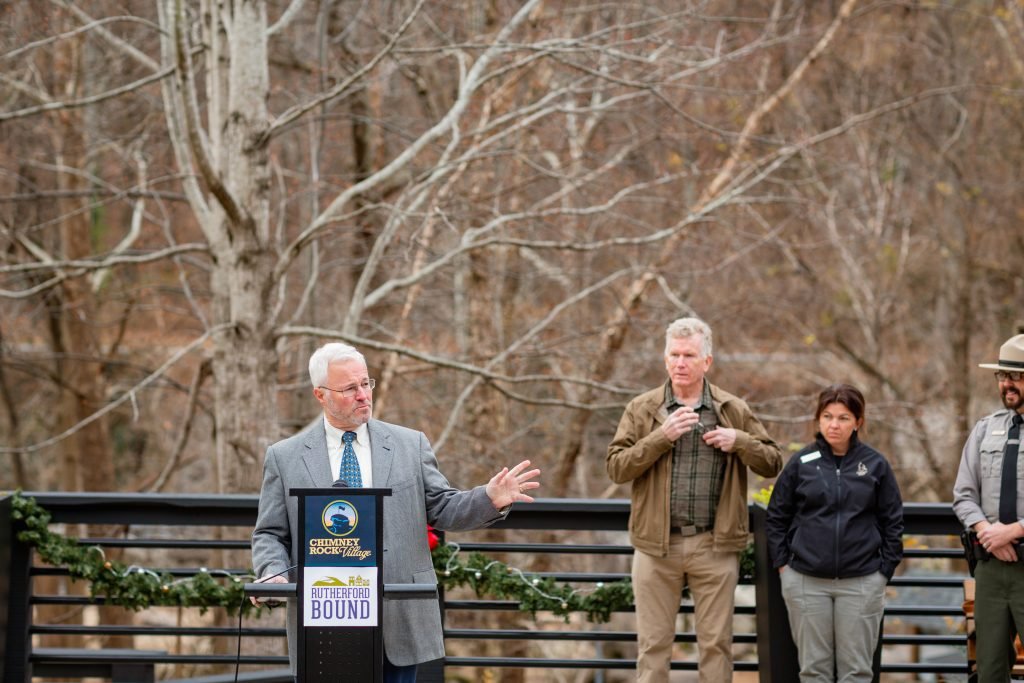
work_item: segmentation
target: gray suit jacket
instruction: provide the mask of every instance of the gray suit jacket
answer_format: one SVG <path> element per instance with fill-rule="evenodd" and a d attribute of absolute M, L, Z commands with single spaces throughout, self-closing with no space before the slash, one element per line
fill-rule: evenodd
<path fill-rule="evenodd" d="M 437 583 L 426 538 L 427 523 L 439 529 L 459 531 L 488 526 L 502 518 L 486 494 L 484 485 L 464 492 L 453 488 L 438 468 L 437 460 L 424 433 L 375 420 L 368 422 L 374 488 L 392 488 L 392 495 L 384 498 L 383 557 L 385 583 Z M 288 495 L 290 488 L 330 487 L 337 477 L 330 471 L 325 430 L 321 419 L 313 426 L 271 446 L 266 452 L 257 521 L 252 537 L 253 567 L 258 578 L 280 573 L 297 564 L 301 542 L 298 529 L 297 499 Z M 404 666 L 444 657 L 444 651 L 440 609 L 434 600 L 402 600 L 384 603 L 383 636 L 388 659 L 395 665 Z M 296 663 L 296 600 L 290 600 L 288 626 L 289 653 L 293 671 Z M 288 572 L 289 580 L 295 581 L 295 570 Z"/>

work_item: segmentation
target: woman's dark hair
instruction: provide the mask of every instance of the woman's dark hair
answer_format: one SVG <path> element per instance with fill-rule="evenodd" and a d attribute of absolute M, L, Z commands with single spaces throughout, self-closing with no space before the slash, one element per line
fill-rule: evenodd
<path fill-rule="evenodd" d="M 865 400 L 863 394 L 856 388 L 848 384 L 834 384 L 825 388 L 819 395 L 814 419 L 817 421 L 826 407 L 833 403 L 840 403 L 850 410 L 858 422 L 864 418 Z"/>

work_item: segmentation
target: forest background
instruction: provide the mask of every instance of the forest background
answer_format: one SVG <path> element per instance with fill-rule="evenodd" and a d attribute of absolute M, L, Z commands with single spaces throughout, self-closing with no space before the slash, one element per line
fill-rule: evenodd
<path fill-rule="evenodd" d="M 695 313 L 716 332 L 712 380 L 749 401 L 774 436 L 789 447 L 808 441 L 814 396 L 825 384 L 846 380 L 863 388 L 869 403 L 865 439 L 890 456 L 908 501 L 948 501 L 963 440 L 975 419 L 999 405 L 995 382 L 977 363 L 991 361 L 1022 322 L 1024 236 L 1020 193 L 1024 122 L 1024 3 L 1016 1 L 654 0 L 623 2 L 468 0 L 6 0 L 0 14 L 0 489 L 256 493 L 265 448 L 318 416 L 305 369 L 310 351 L 327 340 L 350 341 L 366 354 L 377 385 L 375 416 L 425 431 L 455 486 L 474 486 L 502 466 L 528 458 L 542 468 L 545 497 L 625 497 L 604 474 L 604 453 L 628 398 L 664 380 L 663 331 L 670 320 Z"/>
<path fill-rule="evenodd" d="M 746 400 L 789 450 L 809 440 L 814 397 L 825 384 L 845 380 L 863 388 L 869 403 L 865 439 L 890 457 L 907 501 L 948 501 L 963 441 L 975 420 L 999 405 L 995 381 L 976 364 L 995 360 L 1000 344 L 1024 325 L 1024 208 L 1019 197 L 1024 156 L 1024 3 L 1017 0 L 615 0 L 0 0 L 0 489 L 255 494 L 266 446 L 318 418 L 306 371 L 310 352 L 328 339 L 353 343 L 368 356 L 378 418 L 425 431 L 455 486 L 480 484 L 501 467 L 528 457 L 543 470 L 544 497 L 626 497 L 605 475 L 604 455 L 627 400 L 664 380 L 664 328 L 674 318 L 698 314 L 715 330 L 713 381 Z"/>

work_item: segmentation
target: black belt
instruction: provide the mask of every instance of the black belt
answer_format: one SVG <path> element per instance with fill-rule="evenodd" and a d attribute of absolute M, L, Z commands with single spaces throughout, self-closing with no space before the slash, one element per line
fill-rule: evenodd
<path fill-rule="evenodd" d="M 670 534 L 679 534 L 685 537 L 697 535 L 712 530 L 712 526 L 691 525 L 689 526 L 672 526 L 670 529 Z"/>

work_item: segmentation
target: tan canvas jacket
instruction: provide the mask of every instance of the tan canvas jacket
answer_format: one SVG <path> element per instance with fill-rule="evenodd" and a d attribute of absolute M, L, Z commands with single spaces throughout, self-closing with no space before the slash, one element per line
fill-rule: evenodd
<path fill-rule="evenodd" d="M 607 454 L 606 467 L 610 478 L 617 483 L 632 482 L 629 528 L 631 543 L 637 549 L 652 555 L 666 556 L 669 546 L 672 445 L 659 428 L 667 417 L 664 398 L 666 389 L 663 385 L 636 397 L 627 405 Z M 783 466 L 782 452 L 743 400 L 709 383 L 713 406 L 720 426 L 736 429 L 737 435 L 733 452 L 728 455 L 721 496 L 716 511 L 713 535 L 715 551 L 740 551 L 747 545 L 749 537 L 747 498 L 747 468 L 764 477 L 775 477 Z"/>

